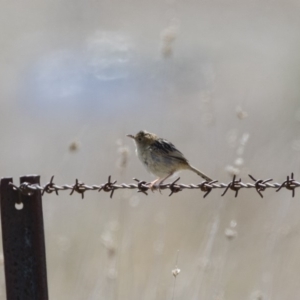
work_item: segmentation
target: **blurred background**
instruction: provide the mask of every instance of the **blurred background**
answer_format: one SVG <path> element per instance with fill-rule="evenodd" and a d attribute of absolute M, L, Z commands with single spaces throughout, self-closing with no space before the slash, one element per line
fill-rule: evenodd
<path fill-rule="evenodd" d="M 292 172 L 299 177 L 300 145 L 300 54 L 300 2 L 296 0 L 266 0 L 260 1 L 214 0 L 118 1 L 19 0 L 1 2 L 0 95 L 1 177 L 13 176 L 16 184 L 19 176 L 33 173 L 41 175 L 41 183 L 46 184 L 54 174 L 56 184 L 74 183 L 76 178 L 87 184 L 103 184 L 109 175 L 120 182 L 133 182 L 133 177 L 149 181 L 153 180 L 135 156 L 133 142 L 124 135 L 145 129 L 173 142 L 197 168 L 221 182 L 229 182 L 234 173 L 245 182 L 250 182 L 249 173 L 256 177 L 281 182 Z M 267 300 L 298 299 L 300 290 L 299 219 L 300 201 L 288 191 L 267 190 L 262 198 L 253 190 L 242 190 L 236 199 L 232 191 L 221 197 L 222 190 L 215 190 L 204 200 L 202 192 L 187 190 L 169 197 L 167 191 L 144 194 L 125 190 L 116 192 L 112 200 L 107 193 L 87 192 L 83 201 L 79 195 L 69 196 L 68 192 L 43 196 L 43 203 L 47 254 L 49 299 L 139 299 Z M 182 183 L 198 183 L 202 180 L 193 172 L 181 172 Z M 0 277 L 0 299 L 5 299 L 3 255 Z M 173 269 L 181 269 L 176 278 L 172 273 Z"/>

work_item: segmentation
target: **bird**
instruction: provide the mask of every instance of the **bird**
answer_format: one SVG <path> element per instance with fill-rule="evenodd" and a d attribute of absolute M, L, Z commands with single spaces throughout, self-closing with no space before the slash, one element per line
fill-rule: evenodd
<path fill-rule="evenodd" d="M 196 168 L 192 166 L 184 156 L 172 143 L 165 139 L 159 138 L 156 134 L 141 130 L 136 135 L 128 134 L 126 136 L 134 140 L 136 147 L 136 153 L 138 157 L 147 170 L 158 178 L 151 182 L 149 187 L 153 190 L 161 185 L 168 178 L 179 171 L 184 170 L 190 170 L 194 172 L 200 176 L 208 182 L 212 181 L 212 179 Z"/>

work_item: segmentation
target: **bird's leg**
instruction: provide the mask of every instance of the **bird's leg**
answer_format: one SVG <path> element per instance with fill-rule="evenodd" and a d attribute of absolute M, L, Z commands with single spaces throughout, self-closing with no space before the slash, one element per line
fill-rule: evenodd
<path fill-rule="evenodd" d="M 150 183 L 149 188 L 151 189 L 152 193 L 156 187 L 156 185 L 155 184 L 161 179 L 159 178 L 156 179 Z"/>
<path fill-rule="evenodd" d="M 161 180 L 159 181 L 158 186 L 159 191 L 161 192 L 160 187 L 166 179 L 167 179 L 173 175 L 173 173 L 171 173 L 169 174 Z"/>
<path fill-rule="evenodd" d="M 161 194 L 160 186 L 166 179 L 173 175 L 173 173 L 171 173 L 169 174 L 163 178 L 162 179 L 158 178 L 150 183 L 149 187 L 153 193 L 154 189 L 158 189 Z"/>

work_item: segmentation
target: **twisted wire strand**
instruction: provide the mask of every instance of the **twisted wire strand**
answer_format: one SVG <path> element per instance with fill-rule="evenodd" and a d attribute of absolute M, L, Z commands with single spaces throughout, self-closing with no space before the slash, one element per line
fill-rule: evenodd
<path fill-rule="evenodd" d="M 176 183 L 179 181 L 180 177 L 170 183 L 163 184 L 158 187 L 154 187 L 154 190 L 169 190 L 170 192 L 169 196 L 187 189 L 197 189 L 202 191 L 204 199 L 213 189 L 225 189 L 221 196 L 223 196 L 230 190 L 234 191 L 237 198 L 240 189 L 246 188 L 255 189 L 258 194 L 263 198 L 263 192 L 267 189 L 276 189 L 277 192 L 284 188 L 285 189 L 292 191 L 292 197 L 295 197 L 295 189 L 300 186 L 300 182 L 296 181 L 292 172 L 283 183 L 272 183 L 273 179 L 256 179 L 251 175 L 248 176 L 254 181 L 251 183 L 245 183 L 241 181 L 241 179 L 236 180 L 236 175 L 229 183 L 220 183 L 216 180 L 210 181 L 204 181 L 198 184 L 188 184 Z M 112 198 L 115 191 L 121 189 L 135 189 L 147 195 L 147 192 L 150 188 L 150 183 L 134 178 L 137 183 L 128 183 L 117 184 L 117 181 L 111 181 L 111 176 L 108 177 L 108 181 L 99 185 L 88 185 L 76 179 L 75 184 L 70 184 L 58 185 L 54 183 L 54 176 L 52 176 L 49 182 L 44 185 L 32 184 L 25 182 L 18 186 L 12 183 L 10 184 L 14 190 L 26 195 L 31 195 L 36 191 L 41 191 L 42 195 L 46 193 L 50 194 L 54 192 L 58 196 L 60 191 L 71 190 L 70 195 L 76 193 L 81 194 L 82 200 L 86 191 L 102 191 L 110 193 L 110 198 Z"/>

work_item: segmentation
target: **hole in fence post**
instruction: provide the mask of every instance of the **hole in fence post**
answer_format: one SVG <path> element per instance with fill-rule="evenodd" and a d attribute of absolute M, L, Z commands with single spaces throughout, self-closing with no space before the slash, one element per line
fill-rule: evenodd
<path fill-rule="evenodd" d="M 20 203 L 15 203 L 15 206 L 16 210 L 22 210 L 24 205 L 22 202 Z"/>

